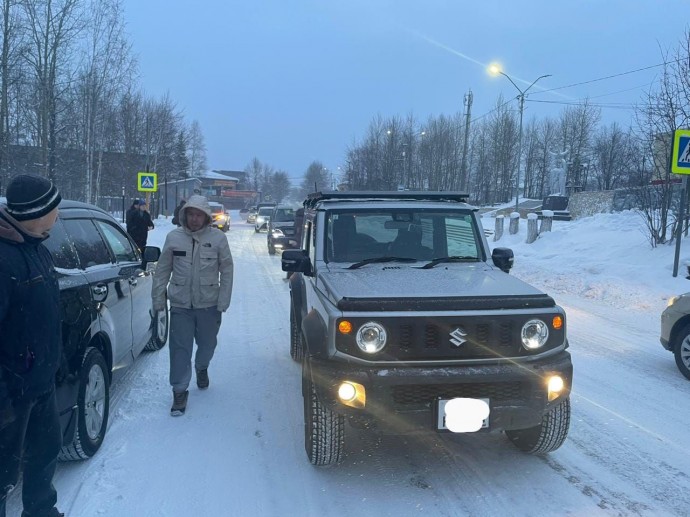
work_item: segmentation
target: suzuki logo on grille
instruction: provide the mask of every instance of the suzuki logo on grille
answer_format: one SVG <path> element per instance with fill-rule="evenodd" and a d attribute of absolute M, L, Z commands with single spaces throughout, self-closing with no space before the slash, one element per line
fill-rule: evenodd
<path fill-rule="evenodd" d="M 450 343 L 456 347 L 460 347 L 468 340 L 464 338 L 466 338 L 467 334 L 460 326 L 450 333 L 451 338 Z"/>

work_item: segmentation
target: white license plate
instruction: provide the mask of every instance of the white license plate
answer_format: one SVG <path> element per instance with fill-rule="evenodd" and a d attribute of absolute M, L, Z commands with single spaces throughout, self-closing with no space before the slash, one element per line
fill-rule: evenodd
<path fill-rule="evenodd" d="M 437 430 L 448 430 L 445 423 L 446 417 L 445 408 L 446 404 L 451 400 L 449 399 L 438 399 L 437 422 Z M 483 419 L 481 428 L 489 428 L 489 418 L 488 416 L 484 419 Z M 478 400 L 484 401 L 490 408 L 490 402 L 488 398 L 483 398 Z"/>

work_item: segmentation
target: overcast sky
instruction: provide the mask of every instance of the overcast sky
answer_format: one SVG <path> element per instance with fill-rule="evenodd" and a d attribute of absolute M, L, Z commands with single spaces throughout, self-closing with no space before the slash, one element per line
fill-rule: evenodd
<path fill-rule="evenodd" d="M 489 77 L 484 66 L 497 60 L 522 89 L 542 74 L 552 74 L 530 90 L 532 100 L 569 102 L 589 96 L 593 102 L 629 104 L 638 100 L 661 70 L 657 68 L 541 94 L 537 91 L 579 83 L 662 63 L 661 50 L 676 46 L 690 22 L 689 0 L 525 0 L 475 1 L 443 0 L 184 0 L 124 0 L 125 14 L 134 52 L 139 57 L 142 89 L 155 97 L 169 92 L 189 121 L 198 119 L 205 135 L 209 168 L 242 170 L 254 156 L 278 169 L 286 170 L 296 183 L 312 160 L 321 160 L 331 171 L 344 166 L 346 146 L 362 138 L 372 117 L 414 114 L 421 123 L 430 115 L 451 115 L 463 110 L 463 95 L 471 88 L 475 96 L 471 117 L 475 120 L 494 106 L 499 95 L 512 98 L 518 92 L 505 77 Z M 527 102 L 525 118 L 555 116 L 565 107 L 559 104 Z M 629 124 L 633 112 L 628 109 L 602 109 L 603 120 Z"/>

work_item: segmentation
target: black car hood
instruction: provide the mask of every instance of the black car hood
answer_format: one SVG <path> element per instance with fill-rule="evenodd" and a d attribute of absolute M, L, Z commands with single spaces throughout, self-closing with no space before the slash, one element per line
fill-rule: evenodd
<path fill-rule="evenodd" d="M 318 278 L 330 300 L 342 310 L 480 310 L 554 307 L 555 303 L 553 299 L 538 289 L 486 263 L 458 264 L 441 264 L 431 269 L 420 269 L 421 263 L 417 267 L 392 263 L 366 265 L 356 270 L 334 267 L 318 274 Z"/>

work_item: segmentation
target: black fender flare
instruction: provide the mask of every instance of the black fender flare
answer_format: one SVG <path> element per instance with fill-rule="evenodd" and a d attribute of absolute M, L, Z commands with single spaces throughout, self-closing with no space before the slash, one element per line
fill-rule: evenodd
<path fill-rule="evenodd" d="M 328 358 L 328 343 L 327 326 L 321 315 L 318 311 L 312 309 L 303 319 L 301 326 L 305 342 L 305 351 L 307 356 L 319 358 Z"/>

